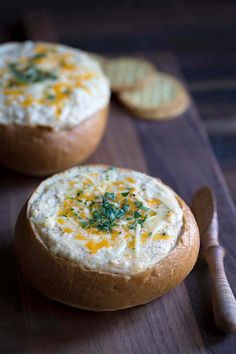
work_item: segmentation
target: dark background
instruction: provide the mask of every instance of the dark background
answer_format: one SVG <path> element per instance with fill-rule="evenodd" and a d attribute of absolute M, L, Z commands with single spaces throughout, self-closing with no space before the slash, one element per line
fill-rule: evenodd
<path fill-rule="evenodd" d="M 111 54 L 143 52 L 171 52 L 177 57 L 187 84 L 197 105 L 215 151 L 224 173 L 235 202 L 236 200 L 236 55 L 236 2 L 220 1 L 164 1 L 166 2 L 137 0 L 110 1 L 106 0 L 95 1 L 89 0 L 80 1 L 38 0 L 34 1 L 24 0 L 20 1 L 0 0 L 0 41 L 28 39 L 33 30 L 35 22 L 40 22 L 41 32 L 38 39 L 44 39 L 45 31 L 50 31 L 51 38 L 67 44 L 88 50 Z"/>

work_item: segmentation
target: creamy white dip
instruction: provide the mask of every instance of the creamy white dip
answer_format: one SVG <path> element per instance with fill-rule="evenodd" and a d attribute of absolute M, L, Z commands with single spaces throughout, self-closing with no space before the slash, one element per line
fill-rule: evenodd
<path fill-rule="evenodd" d="M 154 178 L 138 172 L 111 167 L 91 166 L 93 165 L 73 168 L 48 179 L 41 184 L 29 201 L 28 216 L 32 226 L 50 252 L 75 262 L 80 262 L 85 268 L 128 275 L 140 272 L 160 262 L 175 246 L 183 225 L 183 212 L 172 190 Z"/>
<path fill-rule="evenodd" d="M 12 123 L 24 125 L 33 125 L 49 126 L 55 129 L 67 129 L 78 125 L 79 123 L 107 105 L 110 97 L 110 90 L 108 82 L 101 69 L 98 63 L 83 51 L 62 45 L 48 43 L 27 41 L 22 43 L 11 43 L 0 45 L 0 124 L 8 124 Z"/>

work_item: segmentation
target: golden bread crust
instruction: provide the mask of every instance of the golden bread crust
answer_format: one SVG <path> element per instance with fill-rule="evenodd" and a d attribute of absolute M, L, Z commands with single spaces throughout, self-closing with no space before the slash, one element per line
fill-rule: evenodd
<path fill-rule="evenodd" d="M 15 231 L 15 245 L 17 257 L 22 270 L 27 279 L 39 290 L 47 297 L 78 308 L 96 311 L 110 311 L 122 309 L 146 303 L 161 296 L 180 283 L 188 274 L 192 269 L 197 259 L 199 248 L 199 231 L 195 220 L 189 208 L 181 198 L 177 198 L 183 210 L 183 228 L 175 247 L 163 260 L 149 269 L 133 275 L 124 275 L 85 269 L 80 263 L 76 263 L 68 259 L 60 257 L 50 252 L 30 223 L 27 210 L 27 203 L 23 208 L 18 218 Z"/>
<path fill-rule="evenodd" d="M 108 106 L 105 107 L 86 119 L 77 126 L 70 129 L 54 130 L 49 127 L 35 126 L 29 126 L 13 124 L 4 125 L 0 123 L 0 163 L 19 172 L 25 173 L 30 175 L 39 176 L 45 176 L 71 167 L 83 161 L 87 158 L 94 152 L 101 140 L 106 126 L 108 111 Z"/>

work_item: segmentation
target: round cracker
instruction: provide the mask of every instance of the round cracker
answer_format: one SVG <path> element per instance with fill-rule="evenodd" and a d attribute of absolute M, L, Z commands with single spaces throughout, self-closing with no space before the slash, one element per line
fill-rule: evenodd
<path fill-rule="evenodd" d="M 150 82 L 156 73 L 156 69 L 154 65 L 148 61 L 143 59 L 138 58 L 126 57 L 121 57 L 116 59 L 112 59 L 106 62 L 104 66 L 104 71 L 107 77 L 109 78 L 111 87 L 113 91 L 118 92 L 125 90 L 135 90 L 143 87 Z"/>
<path fill-rule="evenodd" d="M 182 84 L 171 76 L 167 74 L 158 72 L 151 82 L 142 89 L 137 90 L 130 92 L 126 91 L 120 93 L 118 97 L 122 103 L 138 117 L 148 119 L 168 119 L 173 118 L 183 113 L 189 107 L 189 98 L 187 93 Z"/>

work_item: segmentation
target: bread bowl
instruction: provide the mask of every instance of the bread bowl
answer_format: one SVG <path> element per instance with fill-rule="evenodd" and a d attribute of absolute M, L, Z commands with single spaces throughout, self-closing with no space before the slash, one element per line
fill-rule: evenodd
<path fill-rule="evenodd" d="M 122 309 L 146 303 L 161 296 L 181 282 L 192 269 L 197 259 L 199 248 L 199 233 L 194 217 L 185 202 L 159 180 L 136 171 L 100 165 L 88 165 L 74 168 L 53 176 L 41 183 L 23 208 L 17 220 L 15 232 L 15 244 L 17 259 L 26 278 L 39 290 L 49 298 L 78 308 L 99 311 L 109 311 Z"/>
<path fill-rule="evenodd" d="M 98 63 L 84 52 L 58 44 L 28 41 L 21 43 L 9 43 L 0 46 L 0 163 L 20 172 L 35 175 L 48 175 L 70 167 L 84 161 L 96 148 L 102 137 L 106 124 L 110 94 L 109 84 Z"/>

